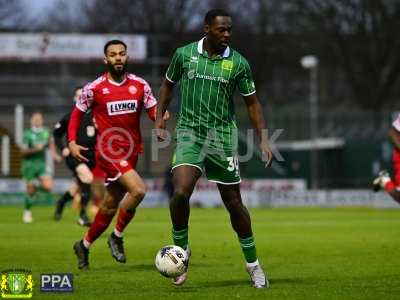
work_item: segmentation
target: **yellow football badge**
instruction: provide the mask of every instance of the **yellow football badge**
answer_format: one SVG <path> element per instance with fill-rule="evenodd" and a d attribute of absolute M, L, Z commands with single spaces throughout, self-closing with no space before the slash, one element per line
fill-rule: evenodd
<path fill-rule="evenodd" d="M 1 279 L 0 283 L 1 291 L 1 298 L 32 298 L 33 284 L 32 273 L 28 270 L 17 269 L 15 270 L 6 270 L 1 272 Z"/>
<path fill-rule="evenodd" d="M 222 69 L 229 71 L 231 71 L 233 67 L 233 61 L 229 60 L 223 60 L 222 63 Z"/>

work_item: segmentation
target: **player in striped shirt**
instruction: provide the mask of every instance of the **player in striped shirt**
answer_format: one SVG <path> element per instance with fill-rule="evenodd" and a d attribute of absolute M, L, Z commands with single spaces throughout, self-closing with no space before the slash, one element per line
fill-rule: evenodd
<path fill-rule="evenodd" d="M 197 181 L 204 171 L 209 180 L 217 183 L 223 201 L 230 214 L 232 226 L 236 232 L 247 263 L 246 267 L 254 287 L 259 288 L 268 287 L 268 282 L 257 258 L 249 213 L 242 202 L 239 184 L 241 180 L 237 155 L 237 131 L 233 103 L 233 93 L 237 88 L 242 95 L 247 107 L 248 114 L 260 138 L 260 149 L 267 158 L 267 166 L 273 157 L 266 138 L 262 131 L 266 128 L 260 103 L 256 95 L 255 87 L 248 62 L 242 55 L 228 46 L 232 27 L 232 20 L 228 13 L 222 10 L 211 10 L 206 14 L 204 24 L 205 38 L 177 49 L 172 59 L 161 87 L 156 127 L 159 139 L 164 139 L 163 129 L 167 126 L 162 116 L 171 100 L 174 85 L 180 82 L 181 106 L 176 131 L 177 143 L 172 168 L 175 193 L 170 202 L 170 212 L 173 225 L 172 233 L 175 244 L 185 249 L 189 256 L 188 240 L 189 200 Z M 187 277 L 187 272 L 173 280 L 174 285 L 182 285 Z"/>

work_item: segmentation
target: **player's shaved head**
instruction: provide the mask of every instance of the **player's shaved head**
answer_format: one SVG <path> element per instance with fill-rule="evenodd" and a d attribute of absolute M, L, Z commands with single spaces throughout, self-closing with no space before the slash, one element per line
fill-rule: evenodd
<path fill-rule="evenodd" d="M 126 50 L 127 50 L 127 46 L 124 42 L 120 40 L 114 39 L 115 40 L 111 40 L 106 43 L 104 47 L 104 54 L 107 55 L 107 51 L 109 46 L 114 45 L 123 45 L 125 49 Z"/>
<path fill-rule="evenodd" d="M 226 11 L 222 9 L 212 9 L 207 12 L 204 19 L 204 24 L 211 25 L 212 21 L 217 17 L 220 16 L 231 17 L 229 13 Z"/>
<path fill-rule="evenodd" d="M 208 51 L 214 52 L 220 54 L 224 52 L 227 47 L 229 43 L 232 29 L 232 19 L 230 15 L 224 10 L 220 9 L 214 9 L 207 12 L 204 21 L 204 25 L 203 29 L 206 35 L 206 47 L 209 47 Z"/>

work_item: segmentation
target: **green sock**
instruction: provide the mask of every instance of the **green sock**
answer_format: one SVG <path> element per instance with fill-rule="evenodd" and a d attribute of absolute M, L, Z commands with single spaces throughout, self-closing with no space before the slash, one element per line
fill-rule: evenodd
<path fill-rule="evenodd" d="M 249 236 L 251 237 L 245 238 L 239 238 L 240 245 L 241 247 L 247 263 L 252 263 L 256 261 L 257 259 L 256 249 L 253 235 Z"/>
<path fill-rule="evenodd" d="M 51 204 L 54 202 L 54 198 L 52 193 L 40 186 L 38 186 L 36 190 L 36 194 L 39 198 L 40 200 L 45 202 Z"/>
<path fill-rule="evenodd" d="M 178 230 L 172 229 L 172 237 L 175 245 L 176 245 L 184 249 L 185 250 L 187 249 L 188 241 L 188 228 L 184 228 L 186 229 Z"/>
<path fill-rule="evenodd" d="M 32 206 L 32 197 L 27 194 L 25 194 L 24 197 L 24 204 L 25 210 L 31 210 Z"/>
<path fill-rule="evenodd" d="M 54 204 L 53 203 L 55 202 L 54 195 L 50 192 L 46 190 L 42 192 L 43 198 L 44 200 L 45 198 L 46 203 Z"/>

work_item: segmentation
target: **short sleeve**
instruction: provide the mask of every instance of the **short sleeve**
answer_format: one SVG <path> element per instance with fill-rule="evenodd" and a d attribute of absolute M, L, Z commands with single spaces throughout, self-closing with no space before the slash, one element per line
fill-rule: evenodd
<path fill-rule="evenodd" d="M 170 64 L 167 70 L 166 75 L 166 79 L 171 82 L 174 83 L 178 81 L 179 81 L 182 76 L 183 72 L 183 57 L 179 50 L 180 49 L 176 50 L 173 56 Z"/>
<path fill-rule="evenodd" d="M 239 92 L 244 96 L 248 96 L 255 93 L 256 92 L 255 85 L 254 81 L 253 81 L 251 69 L 247 61 L 243 59 L 240 65 L 240 70 L 238 74 L 238 78 L 237 79 Z"/>
<path fill-rule="evenodd" d="M 86 112 L 91 106 L 93 102 L 94 98 L 94 93 L 92 87 L 91 89 L 91 84 L 87 84 L 82 90 L 82 92 L 81 96 L 77 99 L 76 103 L 76 107 L 83 112 Z"/>
<path fill-rule="evenodd" d="M 144 88 L 144 98 L 143 100 L 144 102 L 144 106 L 147 110 L 148 109 L 152 107 L 157 104 L 157 100 L 156 99 L 153 95 L 150 85 L 146 82 L 145 81 Z"/>
<path fill-rule="evenodd" d="M 392 126 L 396 131 L 400 132 L 400 115 L 399 115 L 392 124 Z"/>

